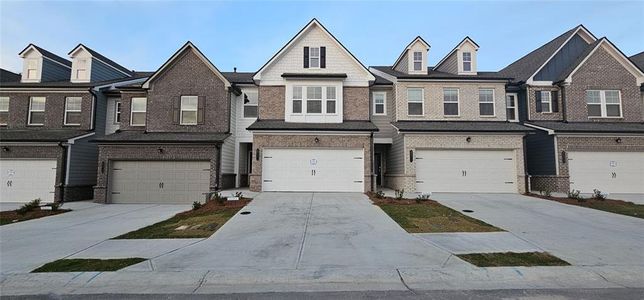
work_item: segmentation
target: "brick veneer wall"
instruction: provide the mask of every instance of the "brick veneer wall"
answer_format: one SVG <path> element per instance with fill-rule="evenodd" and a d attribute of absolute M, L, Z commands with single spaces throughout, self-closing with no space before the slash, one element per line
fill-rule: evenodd
<path fill-rule="evenodd" d="M 144 91 L 133 92 L 127 91 L 129 92 L 121 91 L 121 108 L 120 127 L 119 125 L 120 130 L 145 130 L 145 126 L 130 126 L 131 108 L 131 99 L 138 97 L 147 97 L 147 93 Z"/>
<path fill-rule="evenodd" d="M 217 172 L 220 154 L 220 148 L 213 145 L 99 145 L 99 158 L 97 174 L 97 183 L 94 189 L 94 201 L 101 203 L 105 203 L 109 202 L 108 194 L 110 162 L 117 160 L 139 160 L 160 161 L 205 160 L 210 161 L 210 191 L 217 190 L 220 184 Z M 164 150 L 161 154 L 158 150 L 160 148 Z"/>
<path fill-rule="evenodd" d="M 258 93 L 258 111 L 258 118 L 266 120 L 284 120 L 285 116 L 285 86 L 259 86 Z"/>
<path fill-rule="evenodd" d="M 93 97 L 89 92 L 83 93 L 49 93 L 43 92 L 21 93 L 1 92 L 0 96 L 4 96 L 9 97 L 9 119 L 6 126 L 1 126 L 10 129 L 32 129 L 36 130 L 51 129 L 67 129 L 90 130 L 92 126 L 91 116 L 92 114 L 92 101 Z M 28 120 L 29 103 L 31 97 L 42 97 L 46 97 L 44 126 L 27 126 Z M 64 125 L 65 97 L 82 97 L 81 108 L 81 126 L 69 125 Z"/>
<path fill-rule="evenodd" d="M 371 191 L 371 179 L 372 175 L 371 168 L 371 140 L 369 136 L 351 136 L 329 135 L 263 135 L 260 133 L 255 133 L 253 140 L 253 154 L 255 154 L 258 148 L 262 154 L 265 148 L 353 148 L 364 148 L 364 191 Z M 260 161 L 252 157 L 252 174 L 250 174 L 250 191 L 261 191 L 262 185 L 262 160 L 260 154 Z M 313 140 L 317 137 L 319 140 L 318 144 Z"/>
<path fill-rule="evenodd" d="M 370 103 L 369 98 L 369 87 L 343 87 L 343 116 L 344 120 L 369 120 Z"/>
<path fill-rule="evenodd" d="M 562 97 L 562 91 L 557 87 L 528 86 L 526 90 L 527 92 L 528 105 L 527 107 L 529 114 L 529 120 L 563 120 Z M 536 91 L 558 91 L 558 95 L 557 99 L 559 111 L 550 113 L 546 112 L 536 112 L 536 99 L 535 97 Z"/>

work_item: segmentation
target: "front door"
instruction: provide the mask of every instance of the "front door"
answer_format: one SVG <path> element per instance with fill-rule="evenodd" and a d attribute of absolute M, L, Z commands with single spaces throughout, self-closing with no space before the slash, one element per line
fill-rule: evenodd
<path fill-rule="evenodd" d="M 374 165 L 374 169 L 376 178 L 376 182 L 377 186 L 381 186 L 382 184 L 382 158 L 381 153 L 375 153 L 374 159 L 375 157 Z"/>

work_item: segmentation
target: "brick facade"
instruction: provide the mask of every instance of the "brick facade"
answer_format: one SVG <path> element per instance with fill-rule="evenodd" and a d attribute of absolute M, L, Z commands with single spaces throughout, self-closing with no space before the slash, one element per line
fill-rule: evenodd
<path fill-rule="evenodd" d="M 558 121 L 563 120 L 562 99 L 563 94 L 560 88 L 553 86 L 528 86 L 526 90 L 527 94 L 528 104 L 527 108 L 528 110 L 528 116 L 529 120 L 539 120 Z M 536 112 L 536 91 L 557 91 L 558 112 Z"/>
<path fill-rule="evenodd" d="M 0 96 L 9 97 L 9 119 L 7 125 L 1 127 L 9 129 L 32 129 L 36 130 L 53 129 L 66 129 L 89 130 L 93 127 L 91 118 L 92 114 L 92 102 L 93 96 L 88 92 L 70 92 L 66 93 L 38 92 L 29 93 L 1 92 Z M 28 125 L 28 116 L 30 100 L 31 97 L 46 97 L 45 112 L 45 121 L 43 126 L 38 126 Z M 66 97 L 82 97 L 81 108 L 81 125 L 64 125 L 65 103 Z"/>
<path fill-rule="evenodd" d="M 129 91 L 121 91 L 121 110 L 119 128 L 121 130 L 145 130 L 145 126 L 130 126 L 131 108 L 131 99 L 138 97 L 147 97 L 147 93 L 144 91 L 131 92 Z"/>
<path fill-rule="evenodd" d="M 343 87 L 343 116 L 344 120 L 369 120 L 369 107 L 370 103 L 369 98 L 369 87 Z"/>
<path fill-rule="evenodd" d="M 119 160 L 162 161 L 178 161 L 205 160 L 210 161 L 210 191 L 217 190 L 221 183 L 217 173 L 219 165 L 220 151 L 219 147 L 212 145 L 99 145 L 99 157 L 97 175 L 97 183 L 94 189 L 94 201 L 101 203 L 109 203 L 109 176 L 112 162 Z M 158 151 L 159 147 L 163 149 L 163 153 Z"/>
<path fill-rule="evenodd" d="M 259 86 L 258 93 L 259 100 L 258 103 L 258 119 L 271 120 L 284 120 L 285 116 L 285 86 Z"/>

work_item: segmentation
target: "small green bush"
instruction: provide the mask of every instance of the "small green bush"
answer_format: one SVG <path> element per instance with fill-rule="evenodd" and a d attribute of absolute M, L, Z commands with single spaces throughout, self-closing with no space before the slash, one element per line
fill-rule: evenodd
<path fill-rule="evenodd" d="M 568 192 L 568 198 L 573 199 L 575 199 L 580 202 L 584 202 L 586 199 L 581 196 L 580 195 L 580 191 L 578 190 L 574 190 L 574 189 Z"/>
<path fill-rule="evenodd" d="M 385 193 L 382 191 L 378 191 L 374 193 L 374 197 L 378 199 L 382 199 L 385 198 Z"/>
<path fill-rule="evenodd" d="M 24 215 L 29 212 L 35 210 L 35 209 L 40 207 L 40 205 L 41 199 L 39 198 L 26 203 L 21 207 L 15 210 L 19 215 Z"/>
<path fill-rule="evenodd" d="M 399 200 L 403 199 L 404 195 L 404 189 L 399 189 L 401 190 L 395 190 L 395 197 L 398 201 Z"/>
<path fill-rule="evenodd" d="M 596 200 L 605 200 L 606 198 L 606 194 L 604 194 L 600 191 L 602 190 L 594 189 L 593 188 L 593 193 L 592 198 Z"/>
<path fill-rule="evenodd" d="M 421 194 L 416 197 L 416 201 L 417 203 L 421 203 L 421 202 L 429 200 L 431 195 L 429 194 L 424 193 L 422 194 Z"/>
<path fill-rule="evenodd" d="M 549 197 L 551 196 L 552 192 L 551 190 L 546 189 L 541 191 L 540 192 L 540 193 L 542 196 Z"/>
<path fill-rule="evenodd" d="M 197 210 L 202 207 L 202 204 L 198 201 L 194 201 L 192 207 L 193 210 Z"/>
<path fill-rule="evenodd" d="M 51 203 L 50 206 L 52 211 L 58 211 L 63 204 L 59 202 L 53 202 L 55 203 Z"/>
<path fill-rule="evenodd" d="M 240 199 L 243 198 L 243 193 L 241 192 L 237 192 L 233 195 L 236 197 Z"/>

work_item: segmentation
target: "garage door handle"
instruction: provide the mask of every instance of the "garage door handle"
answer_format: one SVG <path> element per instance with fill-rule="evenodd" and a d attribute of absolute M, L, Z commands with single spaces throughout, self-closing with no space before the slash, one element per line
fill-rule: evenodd
<path fill-rule="evenodd" d="M 10 180 L 8 181 L 7 182 L 7 187 L 11 187 L 12 185 L 12 181 Z"/>
<path fill-rule="evenodd" d="M 617 174 L 614 172 L 612 172 L 612 177 L 613 179 L 617 177 Z"/>
<path fill-rule="evenodd" d="M 424 183 L 424 181 L 418 180 L 417 179 L 416 183 Z"/>
<path fill-rule="evenodd" d="M 513 184 L 513 182 L 505 182 L 505 184 Z"/>
<path fill-rule="evenodd" d="M 272 180 L 262 180 L 265 182 L 272 182 Z"/>
<path fill-rule="evenodd" d="M 354 181 L 354 183 L 360 183 L 364 182 L 360 180 L 358 181 Z"/>
<path fill-rule="evenodd" d="M 159 183 L 159 188 L 163 189 L 164 187 L 164 183 L 162 182 Z"/>
<path fill-rule="evenodd" d="M 112 194 L 120 194 L 120 192 L 112 192 Z"/>

